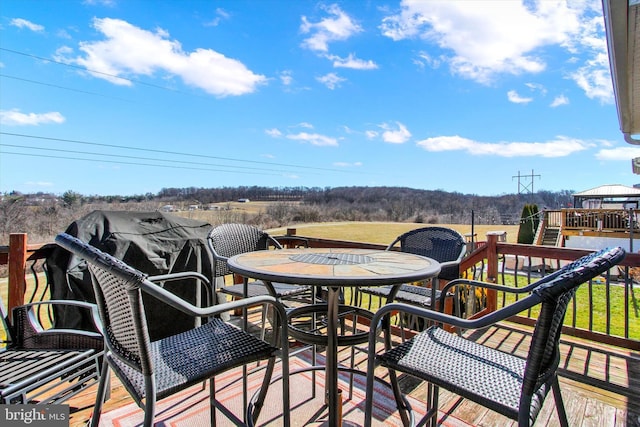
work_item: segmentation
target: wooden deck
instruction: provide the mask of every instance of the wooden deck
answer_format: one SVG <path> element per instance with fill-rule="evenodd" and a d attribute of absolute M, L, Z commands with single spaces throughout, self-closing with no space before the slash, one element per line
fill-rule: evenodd
<path fill-rule="evenodd" d="M 563 355 L 561 362 L 560 383 L 570 426 L 640 426 L 640 353 L 586 341 L 564 335 L 561 347 Z M 470 425 L 487 426 L 516 426 L 515 422 L 446 391 L 440 391 L 440 408 L 447 415 Z M 531 329 L 516 324 L 505 323 L 469 335 L 473 339 L 504 351 L 522 355 L 527 351 Z M 85 392 L 69 401 L 71 412 L 70 426 L 85 426 L 90 417 L 97 387 L 93 386 Z M 104 412 L 130 403 L 133 401 L 114 376 L 112 380 L 111 399 L 105 404 Z M 557 426 L 558 422 L 553 399 L 548 397 L 535 426 Z M 409 378 L 403 378 L 404 391 L 419 399 L 424 397 L 424 386 Z M 358 351 L 360 368 L 364 368 L 366 355 Z M 348 357 L 345 350 L 344 358 Z"/>

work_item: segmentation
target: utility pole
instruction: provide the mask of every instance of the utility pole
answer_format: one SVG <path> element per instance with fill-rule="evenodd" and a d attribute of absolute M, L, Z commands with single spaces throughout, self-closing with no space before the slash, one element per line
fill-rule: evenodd
<path fill-rule="evenodd" d="M 542 176 L 534 174 L 534 170 L 532 168 L 531 175 L 521 175 L 519 170 L 517 175 L 511 178 L 518 178 L 518 193 L 519 195 L 523 193 L 532 194 L 534 193 L 534 180 L 537 176 L 539 178 Z"/>

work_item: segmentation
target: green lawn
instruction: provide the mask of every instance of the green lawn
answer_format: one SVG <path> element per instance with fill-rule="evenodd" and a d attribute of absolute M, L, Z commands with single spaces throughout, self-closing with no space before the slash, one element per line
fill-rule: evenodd
<path fill-rule="evenodd" d="M 625 297 L 628 311 L 628 334 L 631 339 L 640 340 L 640 288 L 636 285 L 626 298 L 624 282 L 612 282 L 608 287 L 603 283 L 599 283 L 594 279 L 591 286 L 587 283 L 580 286 L 577 291 L 575 297 L 566 314 L 564 324 L 572 326 L 575 318 L 575 327 L 620 337 L 625 337 Z M 505 285 L 513 286 L 513 276 L 505 276 Z M 514 301 L 515 297 L 512 293 L 505 300 L 507 304 Z M 502 294 L 498 294 L 498 303 L 501 307 L 503 303 Z M 538 310 L 534 309 L 530 316 L 536 318 Z M 609 301 L 609 307 L 607 307 L 607 297 Z M 522 313 L 525 317 L 528 313 Z"/>

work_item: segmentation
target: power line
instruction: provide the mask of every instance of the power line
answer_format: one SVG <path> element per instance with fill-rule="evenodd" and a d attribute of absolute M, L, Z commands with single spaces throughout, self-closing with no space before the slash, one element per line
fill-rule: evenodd
<path fill-rule="evenodd" d="M 92 142 L 58 138 L 4 132 L 0 131 L 0 135 L 14 136 L 16 137 L 29 138 L 56 141 L 72 143 L 85 145 L 106 147 L 145 152 L 149 152 L 184 156 L 191 157 L 206 158 L 243 163 L 260 164 L 264 165 L 288 167 L 301 169 L 348 173 L 359 173 L 354 171 L 349 171 L 327 168 L 314 167 L 310 166 L 289 164 L 232 158 L 215 156 L 204 154 L 195 154 L 163 150 L 125 146 Z"/>
<path fill-rule="evenodd" d="M 92 159 L 50 155 L 38 154 L 19 153 L 8 151 L 2 151 L 0 154 L 21 155 L 19 156 L 48 158 L 70 160 L 87 161 L 94 162 L 98 161 L 106 163 L 122 164 L 138 166 L 147 166 L 174 169 L 199 170 L 203 171 L 232 173 L 243 174 L 268 175 L 279 176 L 279 174 L 273 173 L 263 173 L 245 172 L 241 170 L 222 170 L 207 168 L 202 168 L 183 166 L 153 164 L 130 162 L 99 159 Z"/>
<path fill-rule="evenodd" d="M 93 95 L 114 99 L 132 102 L 134 102 L 123 98 L 115 97 L 98 93 L 68 87 L 37 81 L 4 74 L 0 74 L 0 77 L 12 79 L 40 85 L 76 92 Z"/>
<path fill-rule="evenodd" d="M 0 47 L 0 50 L 44 61 L 92 73 L 103 75 L 108 77 L 131 82 L 177 93 L 182 93 L 181 91 L 168 87 L 133 79 L 122 77 L 117 75 L 95 70 L 90 69 L 76 65 L 63 62 L 27 53 L 5 48 Z"/>
<path fill-rule="evenodd" d="M 177 163 L 189 165 L 197 165 L 218 167 L 227 168 L 235 168 L 235 166 L 224 165 L 220 164 L 213 164 L 198 162 L 183 161 L 172 159 L 166 159 L 142 157 L 101 153 L 72 150 L 38 147 L 31 147 L 19 145 L 0 143 L 0 146 L 25 149 L 29 149 L 54 152 L 75 154 L 100 156 L 118 158 L 153 161 Z M 273 172 L 279 172 L 283 173 L 287 171 L 279 171 L 270 169 L 250 167 L 243 166 L 243 170 L 251 169 L 250 170 Z M 276 174 L 268 174 L 272 176 Z"/>

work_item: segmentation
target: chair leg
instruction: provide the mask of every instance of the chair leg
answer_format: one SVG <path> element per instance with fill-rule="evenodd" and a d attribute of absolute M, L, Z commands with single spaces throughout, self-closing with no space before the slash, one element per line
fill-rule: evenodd
<path fill-rule="evenodd" d="M 438 418 L 439 396 L 439 387 L 436 385 L 430 383 L 427 385 L 428 389 L 427 398 L 427 402 L 430 402 L 431 407 L 426 410 L 428 414 L 430 410 L 433 414 L 431 420 L 431 425 L 435 427 L 437 426 Z"/>
<path fill-rule="evenodd" d="M 210 408 L 210 416 L 211 420 L 210 421 L 211 427 L 216 427 L 216 404 L 215 391 L 216 389 L 215 384 L 215 380 L 213 377 L 208 381 L 210 382 L 209 386 L 210 388 L 209 392 Z"/>
<path fill-rule="evenodd" d="M 407 427 L 411 424 L 409 410 L 405 405 L 399 385 L 396 372 L 392 369 L 388 369 L 389 377 L 392 388 L 396 402 L 397 407 L 399 411 L 403 425 L 403 426 Z"/>
<path fill-rule="evenodd" d="M 263 406 L 274 369 L 276 358 L 274 355 L 273 357 L 269 358 L 267 366 L 264 375 L 264 377 L 259 393 L 255 402 L 252 418 L 254 426 L 258 417 Z"/>
<path fill-rule="evenodd" d="M 568 427 L 569 425 L 566 412 L 561 394 L 558 379 L 556 375 L 552 383 L 552 389 L 557 412 L 562 427 Z"/>
<path fill-rule="evenodd" d="M 156 392 L 155 379 L 152 375 L 150 376 L 145 376 L 145 397 L 144 414 L 144 418 L 143 427 L 153 427 L 153 423 L 155 416 L 156 396 Z"/>
<path fill-rule="evenodd" d="M 110 388 L 110 368 L 105 356 L 103 360 L 99 384 L 95 402 L 91 421 L 89 426 L 98 427 L 101 414 L 102 407 L 104 402 L 106 398 L 106 393 L 108 388 Z"/>

